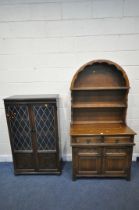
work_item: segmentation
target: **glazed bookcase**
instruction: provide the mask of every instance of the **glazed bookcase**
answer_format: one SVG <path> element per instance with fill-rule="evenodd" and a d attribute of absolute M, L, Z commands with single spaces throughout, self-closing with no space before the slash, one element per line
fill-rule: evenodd
<path fill-rule="evenodd" d="M 58 110 L 59 104 L 59 95 L 50 95 L 19 95 L 9 97 L 4 100 L 5 105 L 5 109 L 7 121 L 12 152 L 13 157 L 14 169 L 15 174 L 61 174 L 61 156 L 60 152 L 59 129 L 59 114 Z"/>
<path fill-rule="evenodd" d="M 134 144 L 134 138 L 135 132 L 126 125 L 126 114 L 128 102 L 129 82 L 126 74 L 121 67 L 113 62 L 106 60 L 96 60 L 86 64 L 80 68 L 74 76 L 71 85 L 71 126 L 70 130 L 73 162 L 73 180 L 82 177 L 122 177 L 130 180 L 130 176 L 132 156 L 132 152 Z"/>

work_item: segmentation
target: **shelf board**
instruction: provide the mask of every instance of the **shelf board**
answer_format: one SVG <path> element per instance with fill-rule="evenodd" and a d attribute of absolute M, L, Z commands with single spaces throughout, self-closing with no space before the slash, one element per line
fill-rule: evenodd
<path fill-rule="evenodd" d="M 119 108 L 128 107 L 123 103 L 73 103 L 72 106 L 72 108 Z"/>
<path fill-rule="evenodd" d="M 121 146 L 125 147 L 126 146 L 133 146 L 136 144 L 134 143 L 130 143 L 126 142 L 128 143 L 92 143 L 86 144 L 88 143 L 84 144 L 86 143 L 71 143 L 71 146 L 76 147 L 84 147 L 97 146 L 102 147 L 107 146 L 105 147 L 109 146 L 107 147 L 111 146 L 114 147 Z"/>
<path fill-rule="evenodd" d="M 81 122 L 77 124 L 74 124 L 76 123 L 71 124 L 70 133 L 71 136 L 81 136 L 86 135 L 84 136 L 95 135 L 116 135 L 114 134 L 121 135 L 135 135 L 136 133 L 126 125 L 123 123 L 110 123 L 112 122 L 106 123 L 98 123 L 98 122 L 90 124 L 91 123 L 84 122 L 84 124 L 81 124 Z"/>
<path fill-rule="evenodd" d="M 127 90 L 130 88 L 128 87 L 78 87 L 76 88 L 77 87 L 70 89 L 72 90 Z"/>
<path fill-rule="evenodd" d="M 107 121 L 109 120 L 105 121 L 104 120 L 98 121 L 99 120 L 95 121 L 91 121 L 83 120 L 82 121 L 78 120 L 79 121 L 75 121 L 70 124 L 73 124 L 78 125 L 78 124 L 82 125 L 86 124 L 87 125 L 94 124 L 92 125 L 97 124 L 99 126 L 101 124 L 109 124 L 107 123 L 112 124 L 120 124 L 124 122 L 121 120 Z"/>

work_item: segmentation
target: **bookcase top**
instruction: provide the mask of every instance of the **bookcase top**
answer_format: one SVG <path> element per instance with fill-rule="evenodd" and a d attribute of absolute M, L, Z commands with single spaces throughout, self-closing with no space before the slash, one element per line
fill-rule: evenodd
<path fill-rule="evenodd" d="M 38 95 L 15 95 L 5 98 L 4 101 L 11 100 L 34 100 L 43 99 L 41 100 L 50 99 L 55 99 L 59 98 L 59 95 L 57 94 L 40 94 Z"/>

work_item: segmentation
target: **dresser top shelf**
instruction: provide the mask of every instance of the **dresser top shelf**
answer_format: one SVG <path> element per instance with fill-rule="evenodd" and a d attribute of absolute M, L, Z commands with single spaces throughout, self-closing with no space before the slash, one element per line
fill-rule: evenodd
<path fill-rule="evenodd" d="M 76 90 L 74 91 L 86 91 L 84 90 L 89 91 L 98 91 L 101 90 L 99 91 L 110 90 L 127 90 L 130 88 L 128 87 L 116 87 L 118 86 L 113 87 L 109 87 L 105 86 L 103 87 L 99 86 L 101 87 L 77 87 L 71 88 L 72 91 Z"/>
<path fill-rule="evenodd" d="M 136 133 L 126 125 L 122 123 L 94 123 L 92 124 L 71 124 L 71 128 L 70 132 L 71 136 L 77 136 L 88 135 L 86 136 L 93 135 L 135 135 Z"/>

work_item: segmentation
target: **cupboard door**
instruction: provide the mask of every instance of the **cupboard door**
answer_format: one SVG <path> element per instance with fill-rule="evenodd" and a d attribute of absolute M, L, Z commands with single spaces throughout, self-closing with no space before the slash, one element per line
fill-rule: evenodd
<path fill-rule="evenodd" d="M 45 171 L 45 169 L 49 171 L 49 168 L 52 172 L 52 170 L 56 170 L 57 166 L 57 158 L 58 154 L 57 153 L 58 143 L 57 126 L 56 109 L 56 105 L 54 104 L 41 104 L 37 103 L 39 104 L 34 104 L 33 103 L 32 108 L 34 119 L 34 123 L 36 135 L 36 141 L 38 165 L 38 170 Z"/>
<path fill-rule="evenodd" d="M 12 149 L 15 168 L 17 170 L 21 170 L 25 169 L 30 170 L 34 170 L 34 162 L 32 146 L 31 133 L 30 125 L 29 116 L 28 106 L 26 104 L 22 104 L 18 103 L 20 104 L 10 104 L 6 106 L 6 113 L 9 130 L 11 142 Z"/>
<path fill-rule="evenodd" d="M 129 161 L 128 153 L 128 149 L 124 148 L 123 149 L 121 148 L 104 148 L 104 152 L 103 167 L 103 173 L 106 175 L 119 176 L 126 175 L 127 173 Z"/>
<path fill-rule="evenodd" d="M 75 174 L 81 176 L 91 176 L 95 175 L 100 174 L 101 170 L 101 156 L 100 149 L 98 148 L 95 148 L 91 149 L 74 149 L 77 150 L 75 154 L 75 167 L 76 171 Z"/>

